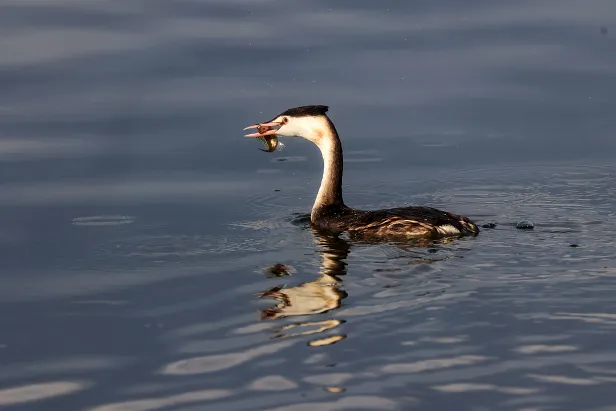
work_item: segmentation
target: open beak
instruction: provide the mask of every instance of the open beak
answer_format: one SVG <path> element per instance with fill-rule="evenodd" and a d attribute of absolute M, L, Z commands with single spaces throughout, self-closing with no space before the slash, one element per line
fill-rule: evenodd
<path fill-rule="evenodd" d="M 245 137 L 261 137 L 269 135 L 275 135 L 278 129 L 272 127 L 279 127 L 282 123 L 274 122 L 270 122 L 268 123 L 264 123 L 256 124 L 249 126 L 243 129 L 246 130 L 255 128 L 259 131 L 256 133 L 246 134 Z"/>

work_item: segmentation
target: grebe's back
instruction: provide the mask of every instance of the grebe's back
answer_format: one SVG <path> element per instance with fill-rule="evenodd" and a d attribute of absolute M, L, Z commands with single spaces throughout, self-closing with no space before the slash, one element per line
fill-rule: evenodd
<path fill-rule="evenodd" d="M 329 230 L 359 232 L 369 236 L 378 236 L 416 238 L 436 238 L 446 236 L 454 236 L 477 235 L 479 231 L 476 225 L 466 217 L 430 207 L 417 206 L 403 207 L 370 211 L 358 210 L 344 206 L 340 207 L 334 206 L 324 206 L 316 211 L 316 217 L 312 223 L 318 228 Z"/>

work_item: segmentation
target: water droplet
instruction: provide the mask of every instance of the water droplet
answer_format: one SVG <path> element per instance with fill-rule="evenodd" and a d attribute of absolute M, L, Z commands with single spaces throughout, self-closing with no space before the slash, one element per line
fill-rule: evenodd
<path fill-rule="evenodd" d="M 519 229 L 528 229 L 526 230 L 534 229 L 534 224 L 531 222 L 527 220 L 522 220 L 516 224 L 516 228 Z"/>
<path fill-rule="evenodd" d="M 121 225 L 130 224 L 134 222 L 134 217 L 118 215 L 100 215 L 102 216 L 97 216 L 77 217 L 72 220 L 72 224 L 78 226 L 116 226 Z"/>

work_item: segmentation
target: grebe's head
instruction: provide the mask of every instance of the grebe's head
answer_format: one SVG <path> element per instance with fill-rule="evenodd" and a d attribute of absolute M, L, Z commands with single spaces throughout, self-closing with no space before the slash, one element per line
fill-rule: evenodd
<path fill-rule="evenodd" d="M 329 135 L 329 131 L 332 126 L 330 121 L 326 114 L 328 107 L 321 105 L 314 105 L 310 106 L 303 106 L 289 109 L 283 112 L 269 121 L 264 123 L 255 124 L 245 128 L 244 130 L 255 128 L 257 129 L 257 133 L 247 134 L 246 137 L 256 137 L 273 136 L 302 137 L 311 141 L 318 145 L 321 141 L 324 135 Z"/>

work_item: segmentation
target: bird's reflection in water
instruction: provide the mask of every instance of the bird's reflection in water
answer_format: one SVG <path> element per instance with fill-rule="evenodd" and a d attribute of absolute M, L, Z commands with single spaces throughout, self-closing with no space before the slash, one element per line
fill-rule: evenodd
<path fill-rule="evenodd" d="M 342 282 L 341 277 L 346 274 L 346 260 L 351 246 L 337 234 L 328 234 L 315 232 L 315 238 L 321 254 L 321 268 L 317 279 L 291 287 L 275 287 L 258 295 L 262 297 L 273 297 L 277 302 L 276 306 L 261 310 L 261 319 L 269 320 L 287 317 L 320 314 L 339 308 L 347 293 L 341 289 Z M 329 320 L 301 322 L 289 324 L 274 330 L 277 338 L 283 338 L 321 333 L 339 326 L 345 322 L 334 318 Z M 267 276 L 278 277 L 289 275 L 291 267 L 279 263 L 269 267 L 266 271 Z M 308 346 L 317 346 L 333 344 L 345 338 L 345 335 L 340 334 L 321 339 L 309 341 Z"/>
<path fill-rule="evenodd" d="M 352 244 L 372 245 L 386 243 L 403 252 L 403 255 L 392 256 L 391 259 L 404 258 L 409 265 L 428 264 L 448 259 L 452 256 L 435 256 L 438 247 L 456 240 L 452 238 L 429 240 L 386 241 L 358 236 L 351 236 L 348 241 L 342 238 L 340 233 L 330 233 L 313 230 L 314 238 L 320 250 L 321 260 L 320 276 L 314 280 L 291 287 L 275 287 L 258 295 L 262 297 L 270 297 L 277 301 L 276 306 L 261 310 L 261 320 L 279 319 L 286 317 L 320 314 L 337 309 L 348 294 L 341 289 L 342 283 L 341 278 L 347 273 L 346 262 Z M 343 320 L 329 319 L 327 320 L 292 323 L 274 330 L 277 338 L 283 338 L 321 333 L 335 328 L 344 323 Z M 264 273 L 269 277 L 284 277 L 294 272 L 294 268 L 278 263 L 267 268 Z M 346 335 L 335 335 L 309 342 L 309 346 L 329 345 L 344 339 Z"/>

